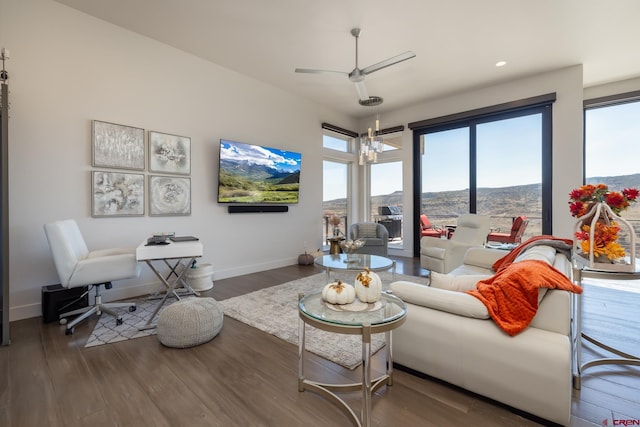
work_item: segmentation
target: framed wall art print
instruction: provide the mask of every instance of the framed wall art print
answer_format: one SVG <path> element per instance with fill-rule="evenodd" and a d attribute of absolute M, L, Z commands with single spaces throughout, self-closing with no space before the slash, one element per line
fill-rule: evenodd
<path fill-rule="evenodd" d="M 92 217 L 135 216 L 143 216 L 145 212 L 144 209 L 145 199 L 144 174 L 139 174 L 103 171 L 92 171 Z"/>
<path fill-rule="evenodd" d="M 162 176 L 149 175 L 149 214 L 153 216 L 191 215 L 191 200 L 190 177 Z"/>
<path fill-rule="evenodd" d="M 153 172 L 189 175 L 191 170 L 190 153 L 190 138 L 181 136 L 167 134 L 153 131 L 149 131 L 149 170 Z"/>
<path fill-rule="evenodd" d="M 116 168 L 139 170 L 145 170 L 145 154 L 144 129 L 110 123 L 94 120 L 92 123 L 92 165 L 97 167 Z"/>

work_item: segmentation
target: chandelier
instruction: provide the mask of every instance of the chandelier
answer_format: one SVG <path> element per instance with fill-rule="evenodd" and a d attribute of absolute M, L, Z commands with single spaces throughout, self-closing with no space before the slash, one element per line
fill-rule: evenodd
<path fill-rule="evenodd" d="M 379 118 L 377 117 L 375 121 L 375 130 L 372 131 L 372 128 L 368 128 L 368 131 L 366 135 L 360 135 L 359 165 L 363 165 L 366 163 L 376 163 L 378 154 L 383 152 L 384 146 L 383 139 L 380 135 L 380 131 Z"/>

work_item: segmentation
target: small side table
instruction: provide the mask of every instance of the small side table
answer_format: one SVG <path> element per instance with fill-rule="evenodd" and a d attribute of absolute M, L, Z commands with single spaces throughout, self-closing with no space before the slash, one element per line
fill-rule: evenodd
<path fill-rule="evenodd" d="M 402 300 L 390 294 L 383 293 L 379 301 L 380 307 L 371 311 L 360 311 L 356 312 L 338 311 L 328 307 L 322 298 L 321 293 L 315 293 L 305 296 L 300 293 L 298 306 L 299 312 L 299 362 L 298 391 L 312 390 L 326 397 L 334 400 L 351 417 L 358 427 L 371 427 L 371 399 L 372 393 L 385 384 L 391 386 L 393 381 L 392 339 L 391 331 L 404 323 L 407 313 L 406 306 Z M 362 335 L 362 379 L 361 383 L 341 384 L 329 384 L 306 379 L 304 373 L 305 329 L 306 324 L 328 332 L 343 334 Z M 371 334 L 385 332 L 386 348 L 386 373 L 378 378 L 371 379 Z M 356 415 L 345 401 L 336 395 L 333 391 L 355 391 L 362 390 L 361 416 Z"/>
<path fill-rule="evenodd" d="M 153 321 L 169 296 L 175 296 L 178 300 L 180 298 L 176 291 L 177 284 L 182 283 L 184 274 L 195 259 L 203 256 L 203 246 L 201 242 L 197 241 L 171 242 L 166 245 L 147 245 L 145 240 L 136 248 L 136 258 L 138 262 L 145 262 L 166 288 L 164 295 L 159 303 L 154 310 L 150 318 L 142 325 L 137 328 L 140 330 L 152 329 L 156 327 Z M 161 261 L 169 267 L 170 271 L 166 277 L 154 266 L 153 261 Z M 187 261 L 181 270 L 177 271 L 178 267 L 183 261 Z M 175 276 L 172 281 L 172 276 Z"/>
<path fill-rule="evenodd" d="M 640 366 L 640 357 L 623 352 L 615 348 L 609 346 L 582 332 L 582 309 L 583 299 L 582 294 L 572 294 L 574 296 L 573 303 L 574 319 L 576 328 L 575 333 L 572 333 L 572 346 L 575 352 L 575 357 L 572 357 L 572 362 L 575 363 L 573 370 L 573 387 L 578 390 L 581 388 L 581 372 L 590 367 L 609 364 L 624 365 L 633 365 Z M 573 273 L 574 280 L 578 285 L 582 286 L 582 279 L 587 278 L 602 279 L 615 281 L 618 280 L 640 280 L 640 271 L 630 272 L 619 272 L 596 270 L 580 266 L 574 266 Z M 595 359 L 584 363 L 583 364 L 581 359 L 582 345 L 582 338 L 616 356 Z M 636 260 L 636 266 L 640 265 Z"/>
<path fill-rule="evenodd" d="M 339 245 L 340 242 L 345 240 L 345 238 L 340 236 L 335 236 L 328 239 L 330 243 L 330 247 L 329 252 L 331 254 L 338 254 L 342 253 L 342 251 Z"/>

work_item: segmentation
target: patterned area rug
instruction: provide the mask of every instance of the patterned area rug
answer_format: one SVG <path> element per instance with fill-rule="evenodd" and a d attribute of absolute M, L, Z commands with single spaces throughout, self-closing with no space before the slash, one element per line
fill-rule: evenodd
<path fill-rule="evenodd" d="M 298 311 L 297 306 L 299 293 L 307 294 L 319 291 L 328 283 L 325 272 L 311 276 L 225 300 L 220 302 L 226 315 L 296 345 L 298 344 Z M 350 369 L 355 369 L 361 362 L 361 337 L 357 335 L 342 335 L 319 330 L 307 325 L 306 334 L 306 350 Z M 391 273 L 381 272 L 379 274 L 386 290 L 392 281 L 405 280 L 426 284 L 429 280 L 425 278 L 397 274 L 394 279 Z M 372 353 L 377 351 L 384 346 L 384 334 L 375 334 L 372 338 Z M 337 277 L 349 284 L 353 284 L 355 273 L 338 272 Z M 332 273 L 332 281 L 336 279 L 336 274 Z"/>
<path fill-rule="evenodd" d="M 90 347 L 157 334 L 155 328 L 142 331 L 138 330 L 139 326 L 144 324 L 151 315 L 159 302 L 158 299 L 149 300 L 145 297 L 132 301 L 136 303 L 136 311 L 130 313 L 125 309 L 118 311 L 122 314 L 123 320 L 123 324 L 117 325 L 114 317 L 107 314 L 101 315 L 92 332 L 85 346 Z M 169 298 L 163 308 L 165 308 L 177 300 L 174 298 Z"/>

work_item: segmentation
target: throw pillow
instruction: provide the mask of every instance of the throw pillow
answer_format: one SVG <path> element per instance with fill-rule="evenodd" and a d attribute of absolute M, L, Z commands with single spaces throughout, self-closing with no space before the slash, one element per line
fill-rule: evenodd
<path fill-rule="evenodd" d="M 486 279 L 488 275 L 466 275 L 454 276 L 431 271 L 430 273 L 431 277 L 430 286 L 436 288 L 463 292 L 469 290 L 476 289 L 476 285 L 478 281 Z"/>
<path fill-rule="evenodd" d="M 404 302 L 458 315 L 481 319 L 489 319 L 489 312 L 483 303 L 478 299 L 468 294 L 461 292 L 452 292 L 447 290 L 429 287 L 416 283 L 404 281 L 392 282 L 390 286 L 394 295 L 398 296 Z"/>
<path fill-rule="evenodd" d="M 358 228 L 357 237 L 360 238 L 376 238 L 377 236 L 377 224 L 373 223 L 360 223 L 359 225 L 358 223 Z"/>
<path fill-rule="evenodd" d="M 525 260 L 538 260 L 543 261 L 550 265 L 553 265 L 556 253 L 555 249 L 549 246 L 543 245 L 536 245 L 538 246 L 533 246 L 525 250 L 521 253 L 515 258 L 514 263 L 519 262 Z"/>

